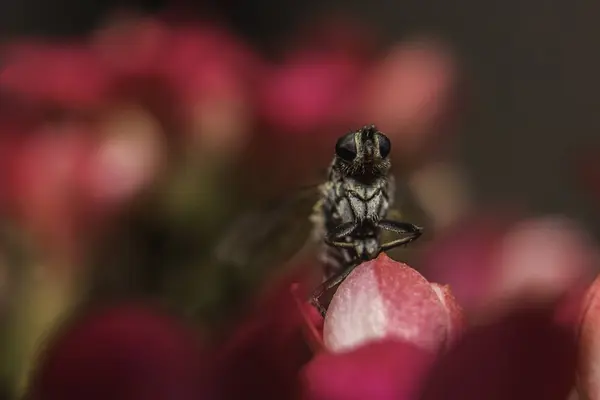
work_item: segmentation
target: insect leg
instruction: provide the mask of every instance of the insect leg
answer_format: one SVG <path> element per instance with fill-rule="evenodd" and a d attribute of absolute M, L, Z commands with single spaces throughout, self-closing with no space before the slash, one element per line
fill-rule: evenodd
<path fill-rule="evenodd" d="M 382 244 L 379 251 L 385 251 L 393 248 L 398 246 L 407 244 L 417 239 L 421 236 L 423 229 L 422 228 L 410 223 L 393 221 L 387 220 L 381 220 L 378 224 L 379 228 L 401 234 L 407 234 L 407 236 Z"/>
<path fill-rule="evenodd" d="M 355 221 L 344 223 L 338 226 L 332 231 L 327 233 L 324 239 L 325 243 L 329 245 L 334 247 L 347 248 L 352 248 L 355 246 L 352 243 L 338 240 L 351 234 L 358 226 L 358 225 Z"/>
<path fill-rule="evenodd" d="M 317 287 L 312 294 L 310 300 L 312 304 L 316 307 L 323 317 L 325 316 L 326 310 L 320 302 L 320 298 L 325 292 L 341 283 L 361 262 L 360 260 L 355 260 L 350 262 L 349 262 L 345 268 L 337 274 L 328 279 Z"/>

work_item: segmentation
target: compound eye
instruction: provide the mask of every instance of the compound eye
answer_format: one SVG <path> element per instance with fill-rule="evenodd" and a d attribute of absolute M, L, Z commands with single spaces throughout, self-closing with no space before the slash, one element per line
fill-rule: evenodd
<path fill-rule="evenodd" d="M 337 156 L 346 161 L 353 161 L 356 156 L 357 152 L 356 145 L 353 134 L 347 135 L 339 139 L 336 144 L 335 150 Z"/>
<path fill-rule="evenodd" d="M 391 150 L 391 143 L 389 139 L 385 136 L 380 134 L 379 139 L 379 151 L 382 158 L 384 158 L 388 156 Z"/>

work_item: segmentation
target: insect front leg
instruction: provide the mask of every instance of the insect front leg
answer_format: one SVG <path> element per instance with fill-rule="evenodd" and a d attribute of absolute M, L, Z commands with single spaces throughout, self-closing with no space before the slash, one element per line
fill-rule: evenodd
<path fill-rule="evenodd" d="M 325 308 L 320 301 L 320 297 L 327 291 L 341 283 L 361 262 L 360 260 L 355 260 L 350 262 L 339 272 L 335 275 L 328 279 L 317 287 L 312 294 L 310 299 L 311 303 L 317 308 L 323 318 L 327 312 Z"/>
<path fill-rule="evenodd" d="M 423 228 L 410 223 L 386 220 L 380 220 L 377 225 L 379 228 L 400 234 L 405 235 L 405 236 L 389 242 L 382 244 L 379 251 L 386 251 L 399 246 L 407 244 L 419 238 L 422 234 Z"/>
<path fill-rule="evenodd" d="M 358 227 L 358 223 L 353 221 L 345 223 L 338 226 L 332 231 L 327 233 L 324 239 L 324 242 L 331 246 L 335 247 L 344 248 L 354 248 L 354 244 L 350 242 L 341 241 L 341 239 L 349 235 L 355 231 Z"/>

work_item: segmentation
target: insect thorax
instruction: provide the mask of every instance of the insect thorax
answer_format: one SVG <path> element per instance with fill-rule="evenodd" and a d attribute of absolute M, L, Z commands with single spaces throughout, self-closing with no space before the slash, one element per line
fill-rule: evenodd
<path fill-rule="evenodd" d="M 392 193 L 395 187 L 392 176 L 385 176 L 379 177 L 368 183 L 363 183 L 349 177 L 344 176 L 338 171 L 331 167 L 328 181 L 321 186 L 321 198 L 315 209 L 312 219 L 315 224 L 315 239 L 322 240 L 325 234 L 343 223 L 359 221 L 360 227 L 344 240 L 355 243 L 355 248 L 336 248 L 324 244 L 319 258 L 324 263 L 325 280 L 336 273 L 358 257 L 374 253 L 380 246 L 380 232 L 373 223 L 385 217 L 391 204 Z"/>

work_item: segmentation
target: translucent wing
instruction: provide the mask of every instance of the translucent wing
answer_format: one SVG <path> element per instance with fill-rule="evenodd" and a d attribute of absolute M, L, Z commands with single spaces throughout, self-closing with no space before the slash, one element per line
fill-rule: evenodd
<path fill-rule="evenodd" d="M 266 283 L 271 282 L 276 275 L 283 274 L 289 261 L 306 245 L 313 227 L 310 218 L 313 209 L 319 198 L 318 185 L 294 192 L 289 198 L 274 201 L 242 214 L 226 227 L 225 232 L 217 241 L 213 251 L 206 260 L 201 262 L 201 268 L 190 267 L 190 273 L 186 274 L 170 288 L 172 297 L 178 298 L 185 307 L 185 313 L 195 319 L 199 318 L 205 324 L 219 324 L 237 316 L 249 303 L 248 299 L 252 298 Z"/>
<path fill-rule="evenodd" d="M 313 227 L 309 217 L 319 199 L 319 187 L 315 185 L 298 191 L 286 199 L 278 201 L 272 201 L 260 208 L 243 214 L 226 231 L 215 250 L 214 259 L 218 264 L 241 270 L 254 271 L 265 271 L 283 264 L 292 258 L 307 242 Z"/>

